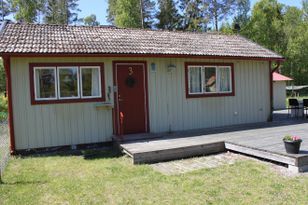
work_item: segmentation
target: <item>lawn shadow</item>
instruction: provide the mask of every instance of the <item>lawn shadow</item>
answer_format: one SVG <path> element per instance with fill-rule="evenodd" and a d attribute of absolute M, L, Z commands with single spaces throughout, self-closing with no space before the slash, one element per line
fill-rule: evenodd
<path fill-rule="evenodd" d="M 2 180 L 0 183 L 0 185 L 7 185 L 11 186 L 16 185 L 40 185 L 45 184 L 48 182 L 46 181 L 22 181 L 10 182 L 6 182 Z"/>
<path fill-rule="evenodd" d="M 79 156 L 83 156 L 84 159 L 87 160 L 101 159 L 116 158 L 117 158 L 123 155 L 120 152 L 116 150 L 111 147 L 105 147 L 101 148 L 90 148 L 86 149 L 66 150 L 56 150 L 52 151 L 52 150 L 42 152 L 38 152 L 30 153 L 25 155 L 25 154 L 16 155 L 16 157 L 23 158 L 21 159 L 32 158 L 55 157 L 62 157 Z"/>

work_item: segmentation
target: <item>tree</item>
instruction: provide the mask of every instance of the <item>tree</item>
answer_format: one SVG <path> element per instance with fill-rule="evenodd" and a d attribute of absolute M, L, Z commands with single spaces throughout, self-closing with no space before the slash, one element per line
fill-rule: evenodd
<path fill-rule="evenodd" d="M 45 14 L 45 22 L 51 24 L 71 24 L 80 21 L 80 19 L 78 19 L 78 13 L 80 10 L 78 7 L 78 0 L 47 0 L 47 4 Z"/>
<path fill-rule="evenodd" d="M 19 22 L 25 22 L 30 23 L 37 22 L 37 20 L 38 12 L 43 8 L 40 8 L 40 5 L 37 0 L 12 0 L 11 3 L 13 9 L 12 10 L 14 13 L 14 18 Z"/>
<path fill-rule="evenodd" d="M 84 18 L 83 21 L 84 25 L 91 26 L 97 26 L 101 24 L 97 21 L 96 15 L 92 14 L 91 15 Z"/>
<path fill-rule="evenodd" d="M 107 18 L 108 22 L 109 22 L 119 27 L 138 28 L 151 28 L 153 23 L 153 15 L 155 8 L 155 4 L 153 0 L 108 0 L 108 7 L 107 11 L 108 13 Z"/>
<path fill-rule="evenodd" d="M 207 8 L 207 14 L 209 19 L 213 22 L 215 26 L 215 30 L 218 31 L 219 27 L 219 22 L 224 19 L 233 14 L 235 9 L 237 5 L 237 0 L 206 0 L 204 1 Z"/>
<path fill-rule="evenodd" d="M 0 5 L 0 10 L 1 20 L 3 21 L 7 15 L 8 16 L 11 12 L 11 10 L 9 2 L 6 0 L 1 0 Z"/>
<path fill-rule="evenodd" d="M 240 28 L 243 28 L 248 24 L 249 20 L 250 16 L 249 18 L 250 4 L 250 0 L 237 0 L 236 3 L 236 12 L 235 16 L 233 20 L 233 24 L 237 24 Z"/>
<path fill-rule="evenodd" d="M 4 92 L 6 89 L 6 76 L 4 68 L 2 59 L 0 59 L 0 94 Z"/>
<path fill-rule="evenodd" d="M 282 4 L 278 3 L 277 0 L 260 0 L 253 8 L 252 13 L 251 20 L 247 26 L 246 30 L 242 31 L 242 34 L 246 36 L 256 42 L 264 46 L 281 54 L 283 54 L 286 49 L 286 37 L 282 27 L 284 27 L 283 10 L 284 8 Z"/>
<path fill-rule="evenodd" d="M 158 2 L 159 6 L 159 10 L 156 14 L 156 18 L 158 19 L 158 23 L 156 25 L 157 28 L 162 29 L 173 30 L 179 27 L 179 15 L 177 11 L 176 6 L 174 2 L 174 0 L 159 0 Z"/>
<path fill-rule="evenodd" d="M 203 0 L 180 0 L 180 2 L 179 6 L 181 10 L 182 15 L 181 16 L 181 29 L 191 31 L 205 31 L 207 30 L 207 26 L 208 20 L 204 14 L 205 14 L 205 6 L 202 1 Z"/>
<path fill-rule="evenodd" d="M 107 21 L 112 24 L 114 25 L 115 23 L 116 10 L 117 6 L 117 0 L 108 0 L 107 18 Z"/>
<path fill-rule="evenodd" d="M 142 28 L 151 28 L 153 24 L 154 13 L 155 7 L 155 2 L 152 0 L 139 0 L 140 2 L 141 8 L 141 12 Z"/>
<path fill-rule="evenodd" d="M 119 27 L 132 28 L 140 28 L 142 27 L 140 10 L 141 10 L 140 7 L 139 0 L 117 0 L 116 5 L 114 20 L 114 24 Z"/>

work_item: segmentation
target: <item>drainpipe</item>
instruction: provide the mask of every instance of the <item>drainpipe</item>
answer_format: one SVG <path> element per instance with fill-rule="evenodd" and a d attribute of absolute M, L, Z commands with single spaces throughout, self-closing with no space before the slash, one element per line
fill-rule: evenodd
<path fill-rule="evenodd" d="M 276 65 L 272 70 L 272 61 L 269 61 L 269 66 L 270 88 L 270 114 L 268 118 L 269 123 L 270 122 L 273 121 L 273 110 L 274 112 L 273 103 L 273 77 L 272 77 L 274 72 L 280 67 L 280 63 L 282 62 L 278 61 L 275 63 L 277 63 Z"/>

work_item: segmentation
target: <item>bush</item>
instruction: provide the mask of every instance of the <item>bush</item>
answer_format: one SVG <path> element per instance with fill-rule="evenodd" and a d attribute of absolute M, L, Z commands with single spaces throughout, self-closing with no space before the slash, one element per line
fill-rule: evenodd
<path fill-rule="evenodd" d="M 8 108 L 8 101 L 7 97 L 6 97 L 2 94 L 0 94 L 0 112 L 7 112 Z"/>

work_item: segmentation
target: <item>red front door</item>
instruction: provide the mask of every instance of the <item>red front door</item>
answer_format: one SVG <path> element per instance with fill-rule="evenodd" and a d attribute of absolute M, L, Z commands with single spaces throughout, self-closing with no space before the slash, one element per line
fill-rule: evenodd
<path fill-rule="evenodd" d="M 143 133 L 148 132 L 148 126 L 147 99 L 146 70 L 145 63 L 133 63 L 116 62 L 114 65 L 115 82 L 115 86 L 117 86 L 117 92 L 115 93 L 116 107 L 115 111 L 116 117 L 116 134 L 124 134 Z"/>

